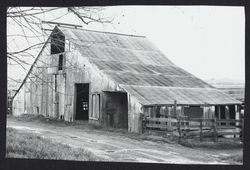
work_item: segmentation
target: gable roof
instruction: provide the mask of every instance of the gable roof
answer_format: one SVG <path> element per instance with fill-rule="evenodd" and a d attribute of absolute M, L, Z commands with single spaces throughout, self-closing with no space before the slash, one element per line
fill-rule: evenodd
<path fill-rule="evenodd" d="M 226 104 L 240 104 L 241 102 L 232 98 L 228 95 L 214 88 L 214 87 L 198 78 L 172 63 L 162 52 L 143 36 L 137 36 L 114 33 L 103 32 L 80 29 L 66 28 L 63 27 L 59 29 L 65 34 L 66 38 L 75 44 L 79 51 L 83 56 L 88 57 L 90 62 L 98 67 L 103 72 L 116 82 L 127 92 L 137 98 L 142 105 L 167 104 L 173 104 L 176 99 L 178 104 L 189 105 L 196 105 L 209 104 L 213 105 Z"/>

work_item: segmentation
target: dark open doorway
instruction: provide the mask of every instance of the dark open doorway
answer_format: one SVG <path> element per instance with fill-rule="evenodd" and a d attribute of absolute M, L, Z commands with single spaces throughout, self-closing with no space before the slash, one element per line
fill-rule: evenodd
<path fill-rule="evenodd" d="M 82 83 L 80 84 L 76 84 L 76 99 L 75 120 L 88 120 L 89 118 L 89 84 Z"/>
<path fill-rule="evenodd" d="M 105 114 L 105 122 L 107 126 L 118 128 L 123 128 L 127 129 L 128 127 L 128 106 L 127 93 L 115 92 L 110 92 L 106 91 L 103 95 L 104 100 Z"/>

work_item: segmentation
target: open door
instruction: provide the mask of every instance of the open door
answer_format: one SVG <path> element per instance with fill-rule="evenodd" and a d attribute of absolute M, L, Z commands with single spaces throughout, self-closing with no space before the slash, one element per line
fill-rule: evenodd
<path fill-rule="evenodd" d="M 79 84 L 76 84 L 76 99 L 75 120 L 88 120 L 89 118 L 89 84 L 83 83 Z"/>

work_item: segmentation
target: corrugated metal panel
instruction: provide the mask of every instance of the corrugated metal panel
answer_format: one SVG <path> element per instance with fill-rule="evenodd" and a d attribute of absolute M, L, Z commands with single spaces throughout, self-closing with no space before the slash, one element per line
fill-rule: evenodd
<path fill-rule="evenodd" d="M 111 78 L 118 84 L 119 84 L 132 95 L 134 95 L 143 105 L 160 104 L 172 104 L 175 99 L 179 104 L 196 105 L 207 103 L 208 104 L 237 104 L 241 102 L 233 99 L 229 96 L 217 90 L 210 85 L 175 65 L 165 56 L 151 43 L 144 37 L 124 35 L 113 33 L 108 33 L 78 29 L 60 28 L 66 36 L 66 38 L 71 40 L 78 48 L 83 57 L 88 57 L 90 61 Z"/>
<path fill-rule="evenodd" d="M 212 105 L 231 104 L 241 104 L 241 102 L 232 98 L 228 95 L 216 89 L 212 88 L 186 88 L 168 87 L 164 87 L 142 86 L 120 85 L 123 89 L 129 93 L 134 96 L 140 101 L 142 105 L 166 104 L 174 104 L 174 100 L 177 100 L 177 104 L 186 105 L 199 105 L 208 104 Z"/>
<path fill-rule="evenodd" d="M 79 45 L 79 49 L 82 54 L 86 54 L 90 53 L 92 55 L 86 56 L 89 57 L 98 58 L 104 60 L 113 61 L 130 62 L 134 62 L 147 64 L 158 65 L 173 65 L 173 63 L 166 57 L 151 43 L 144 37 L 138 36 L 132 36 L 100 32 L 84 30 L 64 28 L 60 28 L 69 40 Z"/>
<path fill-rule="evenodd" d="M 194 77 L 176 76 L 172 76 L 161 74 L 137 74 L 129 72 L 116 72 L 114 71 L 110 72 L 106 71 L 105 73 L 115 80 L 116 82 L 120 84 L 131 85 L 137 85 L 144 86 L 142 85 L 149 86 L 158 86 L 175 87 L 204 88 L 210 87 L 210 86 L 206 84 L 201 82 L 202 81 Z"/>

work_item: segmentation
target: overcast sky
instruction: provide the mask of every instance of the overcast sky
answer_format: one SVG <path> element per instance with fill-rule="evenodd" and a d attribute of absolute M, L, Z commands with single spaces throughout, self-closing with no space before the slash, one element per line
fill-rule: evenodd
<path fill-rule="evenodd" d="M 106 16 L 114 17 L 115 19 L 112 25 L 106 25 L 106 26 L 94 24 L 87 26 L 82 26 L 87 29 L 91 29 L 140 35 L 144 35 L 153 43 L 172 61 L 179 66 L 202 79 L 224 79 L 226 78 L 244 81 L 245 73 L 245 20 L 244 7 L 229 7 L 195 6 L 129 6 L 116 6 L 114 7 L 108 7 L 105 12 Z M 69 15 L 59 20 L 61 22 L 65 22 L 79 24 L 79 21 L 73 20 L 71 15 Z M 13 70 L 8 73 L 13 75 Z"/>

